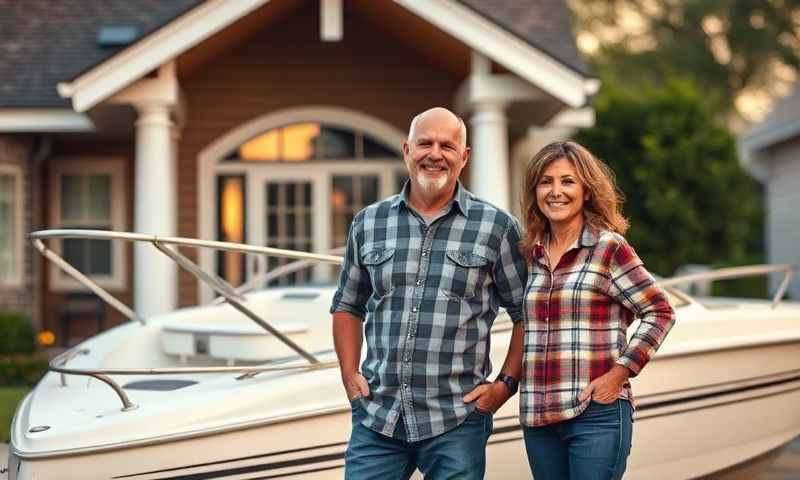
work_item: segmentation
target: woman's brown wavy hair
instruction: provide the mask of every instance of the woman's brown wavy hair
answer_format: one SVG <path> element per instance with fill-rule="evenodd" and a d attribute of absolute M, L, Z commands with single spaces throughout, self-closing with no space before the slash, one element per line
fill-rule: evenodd
<path fill-rule="evenodd" d="M 552 142 L 540 150 L 528 163 L 521 202 L 522 206 L 524 233 L 520 248 L 529 259 L 533 257 L 534 248 L 537 243 L 549 229 L 549 222 L 539 208 L 536 198 L 536 188 L 547 166 L 558 159 L 565 158 L 573 164 L 577 172 L 578 179 L 588 191 L 590 197 L 584 203 L 584 212 L 585 220 L 589 227 L 596 231 L 609 230 L 622 234 L 626 233 L 630 222 L 621 214 L 622 194 L 617 189 L 613 173 L 608 166 L 598 159 L 584 147 L 573 141 Z"/>

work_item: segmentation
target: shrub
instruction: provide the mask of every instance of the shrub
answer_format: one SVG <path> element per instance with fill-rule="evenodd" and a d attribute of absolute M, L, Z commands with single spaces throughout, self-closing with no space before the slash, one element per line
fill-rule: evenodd
<path fill-rule="evenodd" d="M 38 382 L 45 372 L 48 366 L 48 360 L 46 356 L 42 354 L 26 355 L 17 354 L 0 356 L 0 385 L 33 385 Z"/>
<path fill-rule="evenodd" d="M 33 352 L 35 347 L 35 331 L 29 320 L 23 314 L 12 312 L 0 312 L 0 355 L 15 354 L 29 354 Z"/>

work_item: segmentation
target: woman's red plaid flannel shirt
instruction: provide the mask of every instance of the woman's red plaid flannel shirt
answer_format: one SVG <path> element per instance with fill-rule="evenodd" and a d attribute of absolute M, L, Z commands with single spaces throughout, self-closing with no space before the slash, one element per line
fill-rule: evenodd
<path fill-rule="evenodd" d="M 631 370 L 631 376 L 636 376 L 655 353 L 674 323 L 674 310 L 633 249 L 621 235 L 609 231 L 593 232 L 587 225 L 578 241 L 562 257 L 554 271 L 550 271 L 547 253 L 542 245 L 536 245 L 526 289 L 525 308 L 525 349 L 520 394 L 521 423 L 528 426 L 541 426 L 574 418 L 587 407 L 589 400 L 580 403 L 577 396 L 591 381 L 609 371 L 616 362 Z M 642 320 L 629 341 L 625 333 L 636 317 Z M 630 384 L 625 384 L 619 397 L 633 400 Z"/>

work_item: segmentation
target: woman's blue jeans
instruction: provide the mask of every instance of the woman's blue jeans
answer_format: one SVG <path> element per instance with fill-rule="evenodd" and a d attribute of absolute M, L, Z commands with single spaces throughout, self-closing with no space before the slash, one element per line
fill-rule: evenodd
<path fill-rule="evenodd" d="M 627 460 L 631 447 L 633 409 L 627 400 L 618 400 L 609 404 L 602 404 L 592 401 L 585 411 L 575 418 L 555 424 L 539 427 L 523 427 L 524 438 L 529 464 L 535 480 L 620 480 L 626 468 Z"/>

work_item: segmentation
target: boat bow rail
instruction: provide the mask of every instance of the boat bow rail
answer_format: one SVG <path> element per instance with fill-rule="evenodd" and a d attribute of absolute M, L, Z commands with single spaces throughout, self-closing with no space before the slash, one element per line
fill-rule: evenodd
<path fill-rule="evenodd" d="M 153 247 L 209 286 L 234 308 L 293 350 L 308 363 L 275 366 L 249 366 L 101 369 L 70 368 L 65 365 L 79 355 L 89 354 L 88 350 L 77 346 L 53 358 L 48 367 L 49 371 L 60 373 L 62 386 L 66 385 L 65 375 L 76 375 L 96 378 L 112 388 L 122 403 L 122 411 L 134 410 L 136 406 L 119 385 L 109 375 L 151 375 L 221 373 L 229 372 L 241 374 L 236 379 L 243 380 L 265 372 L 288 371 L 304 371 L 330 368 L 338 365 L 336 361 L 321 362 L 316 356 L 304 349 L 279 330 L 254 312 L 244 304 L 243 292 L 215 274 L 208 272 L 178 251 L 177 247 L 203 248 L 247 254 L 272 256 L 297 260 L 294 267 L 283 269 L 287 272 L 306 267 L 312 262 L 342 264 L 341 256 L 320 254 L 226 242 L 210 241 L 178 237 L 168 237 L 125 232 L 73 229 L 54 229 L 34 232 L 30 234 L 34 247 L 46 258 L 130 320 L 146 325 L 146 319 L 87 277 L 45 244 L 46 240 L 55 239 L 120 240 L 130 242 L 150 243 Z"/>
<path fill-rule="evenodd" d="M 112 388 L 121 401 L 123 411 L 135 409 L 136 405 L 130 400 L 125 392 L 110 376 L 115 375 L 149 375 L 222 373 L 229 372 L 238 373 L 237 380 L 243 380 L 265 372 L 286 371 L 302 371 L 331 368 L 337 365 L 335 361 L 321 362 L 316 356 L 304 349 L 245 305 L 243 294 L 253 288 L 254 280 L 236 288 L 220 277 L 203 269 L 178 251 L 177 247 L 204 248 L 248 254 L 282 257 L 297 260 L 260 277 L 261 281 L 297 271 L 316 262 L 342 264 L 342 256 L 319 254 L 235 243 L 98 230 L 64 229 L 34 231 L 30 236 L 36 249 L 45 257 L 129 319 L 146 325 L 145 319 L 76 269 L 59 255 L 44 244 L 47 239 L 68 239 L 117 240 L 149 243 L 156 249 L 209 286 L 221 296 L 213 304 L 226 302 L 294 351 L 308 362 L 301 364 L 293 363 L 276 366 L 250 366 L 102 369 L 68 368 L 67 363 L 79 355 L 89 353 L 86 349 L 75 347 L 54 358 L 49 365 L 49 370 L 61 374 L 61 384 L 66 385 L 65 375 L 78 375 L 96 378 Z M 795 269 L 793 265 L 757 265 L 753 266 L 726 268 L 659 280 L 659 285 L 670 290 L 677 296 L 687 300 L 689 296 L 672 288 L 677 285 L 779 273 L 784 276 L 772 301 L 773 309 L 779 304 L 787 288 Z"/>
<path fill-rule="evenodd" d="M 795 271 L 796 267 L 789 264 L 775 264 L 773 265 L 766 264 L 762 265 L 757 265 L 722 268 L 711 271 L 694 273 L 661 280 L 657 282 L 660 286 L 667 288 L 676 286 L 701 282 L 710 282 L 718 280 L 728 280 L 779 273 L 783 273 L 784 275 L 772 299 L 772 308 L 777 307 L 784 295 Z"/>

